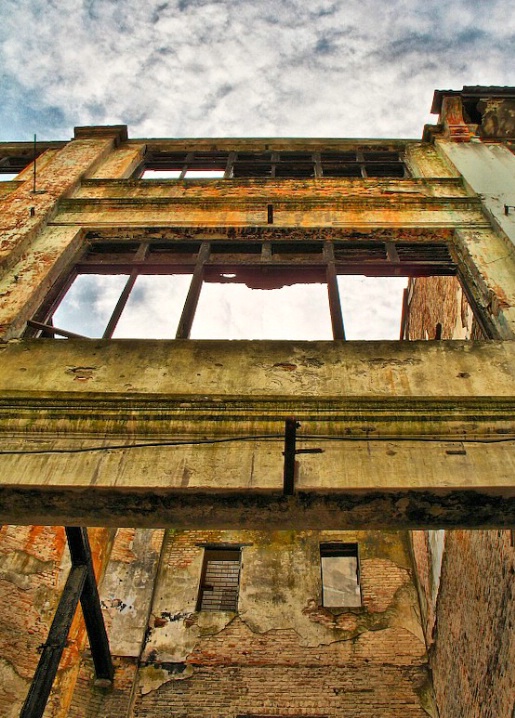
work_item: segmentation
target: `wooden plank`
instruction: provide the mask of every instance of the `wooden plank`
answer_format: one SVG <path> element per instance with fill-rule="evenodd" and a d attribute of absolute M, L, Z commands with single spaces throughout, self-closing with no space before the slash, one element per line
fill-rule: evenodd
<path fill-rule="evenodd" d="M 86 528 L 74 527 L 66 527 L 66 532 L 71 555 L 74 566 L 86 567 L 86 577 L 80 598 L 97 679 L 112 681 L 114 674 L 114 670 L 97 587 L 88 536 Z"/>
<path fill-rule="evenodd" d="M 69 632 L 82 591 L 87 578 L 88 568 L 84 565 L 77 566 L 73 565 L 70 571 L 47 638 L 42 651 L 35 674 L 21 712 L 19 718 L 42 718 L 66 643 Z"/>

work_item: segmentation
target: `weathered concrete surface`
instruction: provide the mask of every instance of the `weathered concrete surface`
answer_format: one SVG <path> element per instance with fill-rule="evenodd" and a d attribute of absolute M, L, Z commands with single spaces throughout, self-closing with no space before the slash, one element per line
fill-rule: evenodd
<path fill-rule="evenodd" d="M 281 226 L 313 227 L 332 224 L 352 227 L 356 229 L 373 226 L 386 227 L 452 227 L 469 224 L 482 227 L 488 227 L 477 199 L 473 197 L 442 198 L 438 197 L 412 197 L 400 191 L 394 198 L 388 196 L 375 198 L 364 197 L 346 198 L 340 202 L 331 197 L 326 201 L 287 199 L 287 194 L 281 199 L 274 202 L 274 225 Z M 104 200 L 84 199 L 71 199 L 62 201 L 59 213 L 53 220 L 54 225 L 76 224 L 85 227 L 127 225 L 163 225 L 223 225 L 236 226 L 262 225 L 267 223 L 267 209 L 263 199 L 244 197 L 232 202 L 228 199 L 193 201 L 183 198 L 109 198 Z"/>
<path fill-rule="evenodd" d="M 515 346 L 513 342 L 361 343 L 74 341 L 34 341 L 6 344 L 0 354 L 1 427 L 4 432 L 4 453 L 0 455 L 2 478 L 2 519 L 23 523 L 36 520 L 33 503 L 38 502 L 37 522 L 72 521 L 96 525 L 157 526 L 218 525 L 227 528 L 247 525 L 280 527 L 285 519 L 293 527 L 393 526 L 508 525 L 514 518 L 514 444 Z M 304 499 L 282 500 L 284 419 L 293 414 L 302 422 L 298 448 L 317 449 L 317 453 L 298 455 L 296 485 Z"/>
<path fill-rule="evenodd" d="M 515 397 L 515 342 L 397 342 L 393 341 L 351 342 L 152 340 L 95 340 L 56 341 L 26 340 L 0 345 L 0 398 L 5 399 L 48 397 L 70 399 L 81 396 L 95 399 L 160 397 L 167 399 L 241 398 L 245 401 L 252 397 L 274 399 L 291 397 L 294 402 L 303 398 L 368 398 L 377 401 L 390 397 L 419 398 L 466 398 Z"/>
<path fill-rule="evenodd" d="M 105 136 L 100 139 L 89 139 L 77 140 L 68 144 L 52 156 L 51 160 L 43 164 L 37 180 L 37 193 L 33 192 L 32 178 L 28 172 L 24 175 L 25 179 L 14 192 L 10 193 L 0 204 L 0 268 L 8 269 L 23 256 L 29 245 L 52 218 L 56 211 L 58 201 L 78 183 L 85 172 L 93 169 L 100 159 L 109 153 L 117 133 L 113 132 L 112 136 Z"/>
<path fill-rule="evenodd" d="M 398 200 L 402 202 L 408 198 L 416 202 L 428 198 L 457 198 L 470 197 L 460 177 L 450 176 L 399 179 L 383 178 L 354 179 L 350 178 L 316 178 L 287 180 L 239 178 L 235 181 L 204 179 L 164 180 L 138 180 L 92 179 L 84 180 L 71 195 L 72 200 L 139 199 L 174 198 L 195 201 L 202 205 L 221 200 L 237 204 L 253 198 L 284 201 L 293 197 L 298 201 L 304 201 L 307 209 L 318 202 L 339 205 L 342 198 L 357 201 L 359 197 L 377 201 L 388 200 L 390 204 Z M 96 178 L 107 162 L 94 174 Z M 73 201 L 65 206 L 73 207 Z"/>
<path fill-rule="evenodd" d="M 115 656 L 138 658 L 145 642 L 150 610 L 157 570 L 163 539 L 163 530 L 127 529 L 118 529 L 100 590 L 100 597 L 111 653 Z"/>
<path fill-rule="evenodd" d="M 64 273 L 68 273 L 71 267 L 84 250 L 83 233 L 78 227 L 48 227 L 33 241 L 31 251 L 23 255 L 0 279 L 0 298 L 2 305 L 0 312 L 0 336 L 4 342 L 18 336 L 25 329 L 27 319 L 31 318 L 44 300 L 52 286 Z"/>

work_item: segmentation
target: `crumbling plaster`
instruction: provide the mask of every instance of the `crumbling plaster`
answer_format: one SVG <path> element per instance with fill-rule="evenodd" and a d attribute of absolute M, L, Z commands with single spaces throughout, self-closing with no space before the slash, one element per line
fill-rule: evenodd
<path fill-rule="evenodd" d="M 418 611 L 418 601 L 411 575 L 406 536 L 398 533 L 364 532 L 304 532 L 284 531 L 262 532 L 205 532 L 169 531 L 165 540 L 146 644 L 142 657 L 144 666 L 140 671 L 140 691 L 144 694 L 171 680 L 183 680 L 193 675 L 191 666 L 199 662 L 267 663 L 266 652 L 273 649 L 276 632 L 291 632 L 299 646 L 310 649 L 319 648 L 330 653 L 320 660 L 341 663 L 351 650 L 352 655 L 372 658 L 376 649 L 390 638 L 395 642 L 400 634 L 407 635 L 392 653 L 391 660 L 402 665 L 425 657 L 425 646 Z M 243 546 L 238 613 L 219 611 L 196 611 L 203 556 L 202 544 L 221 540 L 226 544 Z M 320 541 L 358 542 L 360 549 L 360 567 L 363 607 L 350 609 L 326 609 L 321 604 Z M 233 621 L 241 622 L 251 641 L 252 634 L 265 637 L 259 648 L 246 653 L 244 643 L 230 639 Z"/>

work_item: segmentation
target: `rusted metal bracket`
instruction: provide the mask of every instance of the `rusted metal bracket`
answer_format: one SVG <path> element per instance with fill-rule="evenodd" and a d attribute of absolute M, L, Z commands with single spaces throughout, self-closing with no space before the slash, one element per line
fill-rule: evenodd
<path fill-rule="evenodd" d="M 63 651 L 66 646 L 69 632 L 77 606 L 80 600 L 85 622 L 97 678 L 112 682 L 114 671 L 94 573 L 90 547 L 86 528 L 67 527 L 66 532 L 72 561 L 72 565 L 46 641 L 43 645 L 40 659 L 19 718 L 39 718 L 43 716 Z"/>
<path fill-rule="evenodd" d="M 300 427 L 300 423 L 293 418 L 286 419 L 285 425 L 285 437 L 284 450 L 283 454 L 284 458 L 283 489 L 284 496 L 292 496 L 294 493 L 295 467 L 296 445 L 296 430 Z"/>
<path fill-rule="evenodd" d="M 296 431 L 300 427 L 300 423 L 296 421 L 294 417 L 286 419 L 285 425 L 285 439 L 283 457 L 284 455 L 283 494 L 286 496 L 292 496 L 295 492 L 295 473 L 296 465 L 295 458 L 297 454 L 306 453 L 322 453 L 324 449 L 318 448 L 314 448 L 296 449 Z"/>

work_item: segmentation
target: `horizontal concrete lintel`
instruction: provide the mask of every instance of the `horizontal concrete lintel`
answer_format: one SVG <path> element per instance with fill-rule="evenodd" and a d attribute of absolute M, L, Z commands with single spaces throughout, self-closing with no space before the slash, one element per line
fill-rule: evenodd
<path fill-rule="evenodd" d="M 270 530 L 304 529 L 345 530 L 376 529 L 387 530 L 452 528 L 512 528 L 515 524 L 515 486 L 510 493 L 478 491 L 397 491 L 349 492 L 342 494 L 301 493 L 287 498 L 276 493 L 186 494 L 167 494 L 144 491 L 122 493 L 116 490 L 90 491 L 43 489 L 2 489 L 0 496 L 0 522 L 17 524 L 102 526 L 121 527 L 169 527 L 189 529 L 239 529 Z"/>
<path fill-rule="evenodd" d="M 481 206 L 479 199 L 470 196 L 458 197 L 439 197 L 408 194 L 400 191 L 381 195 L 366 195 L 362 194 L 348 195 L 341 199 L 323 196 L 304 198 L 291 197 L 269 198 L 274 200 L 274 209 L 288 211 L 295 209 L 304 211 L 309 209 L 328 208 L 335 210 L 368 210 L 369 207 L 392 210 L 392 201 L 401 208 L 405 205 L 411 211 L 428 208 L 432 210 L 437 209 L 448 212 L 455 210 L 469 210 L 479 211 Z M 168 209 L 177 206 L 193 206 L 199 209 L 223 207 L 227 211 L 234 209 L 262 209 L 264 198 L 252 196 L 239 197 L 231 196 L 208 197 L 186 196 L 163 197 L 139 195 L 127 197 L 108 196 L 104 197 L 75 197 L 64 200 L 60 203 L 60 213 L 79 212 L 92 208 L 101 211 L 106 211 L 126 208 L 139 210 L 148 208 Z M 188 182 L 210 183 L 214 180 L 203 180 L 199 179 Z M 171 180 L 175 182 L 183 182 L 180 180 Z"/>
<path fill-rule="evenodd" d="M 425 342 L 373 341 L 293 341 L 111 340 L 56 340 L 26 340 L 0 345 L 0 397 L 71 396 L 103 395 L 105 399 L 120 397 L 169 397 L 173 395 L 202 401 L 216 396 L 239 397 L 247 403 L 257 399 L 301 401 L 305 399 L 371 399 L 381 406 L 381 401 L 397 397 L 411 402 L 418 398 L 456 400 L 473 397 L 489 399 L 515 399 L 515 341 L 488 341 L 478 342 L 456 341 Z"/>

